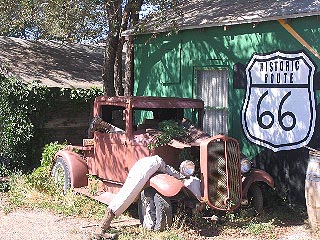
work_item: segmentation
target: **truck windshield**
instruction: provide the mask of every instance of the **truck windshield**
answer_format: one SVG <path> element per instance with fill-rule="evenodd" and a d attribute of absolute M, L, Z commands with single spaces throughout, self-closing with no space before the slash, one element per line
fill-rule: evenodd
<path fill-rule="evenodd" d="M 163 121 L 168 120 L 173 120 L 179 122 L 181 122 L 183 118 L 187 118 L 191 120 L 194 124 L 198 126 L 198 113 L 197 109 L 192 109 L 172 108 L 159 108 L 155 109 L 133 109 L 133 123 L 137 130 L 141 129 L 152 128 L 157 128 L 158 124 Z"/>

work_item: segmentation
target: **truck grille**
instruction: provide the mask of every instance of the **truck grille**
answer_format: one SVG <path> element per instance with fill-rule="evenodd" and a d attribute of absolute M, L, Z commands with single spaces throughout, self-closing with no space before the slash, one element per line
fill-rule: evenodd
<path fill-rule="evenodd" d="M 218 209 L 225 210 L 231 210 L 237 207 L 241 202 L 241 179 L 240 164 L 239 149 L 238 142 L 231 138 L 223 138 L 221 139 L 216 139 L 208 143 L 207 149 L 208 153 L 207 162 L 207 172 L 208 170 L 207 179 L 208 201 L 214 207 Z"/>

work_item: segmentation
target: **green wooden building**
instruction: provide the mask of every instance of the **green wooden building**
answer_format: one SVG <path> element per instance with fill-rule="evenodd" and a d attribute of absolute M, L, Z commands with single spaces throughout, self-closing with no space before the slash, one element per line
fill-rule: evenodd
<path fill-rule="evenodd" d="M 252 159 L 255 165 L 268 171 L 275 179 L 278 192 L 293 202 L 304 203 L 304 182 L 309 151 L 304 146 L 320 149 L 319 100 L 319 76 L 320 56 L 320 2 L 309 0 L 301 1 L 295 0 L 287 1 L 255 0 L 246 1 L 240 0 L 235 1 L 219 0 L 214 1 L 196 0 L 187 2 L 177 11 L 168 13 L 164 22 L 158 19 L 147 19 L 138 33 L 134 33 L 134 80 L 134 95 L 170 96 L 200 98 L 204 100 L 206 108 L 205 119 L 205 130 L 211 134 L 224 133 L 239 140 L 242 152 Z"/>

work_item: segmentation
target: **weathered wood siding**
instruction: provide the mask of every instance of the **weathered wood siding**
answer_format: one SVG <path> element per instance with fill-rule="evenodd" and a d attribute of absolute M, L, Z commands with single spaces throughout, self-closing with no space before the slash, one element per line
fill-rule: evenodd
<path fill-rule="evenodd" d="M 44 127 L 44 132 L 47 136 L 49 142 L 57 141 L 60 143 L 67 141 L 68 145 L 69 144 L 77 145 L 82 144 L 82 139 L 87 137 L 87 132 L 92 113 L 93 99 L 92 101 L 82 105 L 76 105 L 68 100 L 66 96 L 61 96 L 56 100 L 55 107 L 48 112 L 47 119 L 48 119 Z"/>

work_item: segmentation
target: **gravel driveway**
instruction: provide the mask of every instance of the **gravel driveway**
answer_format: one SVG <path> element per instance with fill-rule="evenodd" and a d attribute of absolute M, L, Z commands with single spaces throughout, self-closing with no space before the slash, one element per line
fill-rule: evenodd
<path fill-rule="evenodd" d="M 6 215 L 2 212 L 0 212 L 0 218 L 1 222 L 0 229 L 0 240 L 20 240 L 24 239 L 29 240 L 53 240 L 88 239 L 89 234 L 95 227 L 87 227 L 90 225 L 96 224 L 96 222 L 80 218 L 72 218 L 55 215 L 49 212 L 37 210 L 28 211 L 26 210 L 17 210 L 19 211 L 12 212 Z"/>
<path fill-rule="evenodd" d="M 89 239 L 90 233 L 94 231 L 97 221 L 93 220 L 74 217 L 67 217 L 58 215 L 42 210 L 31 210 L 19 209 L 6 215 L 0 210 L 0 239 L 3 240 L 60 240 L 84 240 Z M 282 236 L 272 239 L 283 240 L 314 240 L 318 239 L 311 235 L 311 231 L 303 225 L 295 225 L 297 226 L 277 227 L 275 230 L 277 236 Z M 230 232 L 226 236 L 226 233 L 216 236 L 201 237 L 201 239 L 223 240 L 227 239 L 234 240 L 246 239 L 247 240 L 260 240 L 262 236 L 254 237 L 239 237 L 239 230 L 235 230 L 235 233 Z M 121 219 L 123 220 L 113 221 L 112 226 L 127 225 L 136 225 L 139 221 L 135 219 Z"/>

